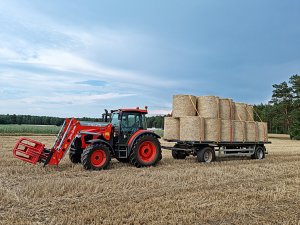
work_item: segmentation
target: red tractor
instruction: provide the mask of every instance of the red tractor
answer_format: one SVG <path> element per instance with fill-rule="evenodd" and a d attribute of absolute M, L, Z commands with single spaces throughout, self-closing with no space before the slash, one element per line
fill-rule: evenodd
<path fill-rule="evenodd" d="M 146 121 L 147 108 L 143 109 L 135 108 L 137 109 L 126 109 L 112 110 L 110 116 L 111 118 L 109 123 L 99 123 L 81 122 L 74 119 L 66 119 L 57 136 L 52 149 L 46 149 L 44 144 L 27 138 L 20 138 L 13 151 L 15 157 L 24 161 L 35 164 L 39 162 L 45 165 L 58 165 L 61 160 L 69 150 L 69 158 L 74 163 L 81 163 L 85 169 L 92 170 L 99 170 L 108 168 L 112 157 L 114 157 L 121 162 L 128 162 L 137 167 L 154 166 L 162 159 L 161 148 L 158 135 L 152 132 L 147 130 Z M 109 116 L 106 110 L 105 119 Z"/>

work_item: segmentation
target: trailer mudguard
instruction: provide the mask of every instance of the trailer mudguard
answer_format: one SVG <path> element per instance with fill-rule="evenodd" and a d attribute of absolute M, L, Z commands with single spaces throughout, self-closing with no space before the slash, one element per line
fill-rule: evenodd
<path fill-rule="evenodd" d="M 128 156 L 130 153 L 132 148 L 135 141 L 141 136 L 146 134 L 150 134 L 158 138 L 158 139 L 162 138 L 160 136 L 151 131 L 145 130 L 139 130 L 137 131 L 132 135 L 128 141 Z"/>

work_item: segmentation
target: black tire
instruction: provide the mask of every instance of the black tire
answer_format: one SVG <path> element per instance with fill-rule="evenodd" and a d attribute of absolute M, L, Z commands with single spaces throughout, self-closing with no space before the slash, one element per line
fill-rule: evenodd
<path fill-rule="evenodd" d="M 134 142 L 129 158 L 131 164 L 138 168 L 142 167 L 153 166 L 157 164 L 161 159 L 162 158 L 160 142 L 158 141 L 157 137 L 151 134 L 145 134 L 143 135 L 142 135 Z M 148 150 L 148 151 L 152 152 L 151 156 L 148 161 L 146 159 L 142 157 L 141 153 L 139 153 L 139 149 L 140 151 L 146 143 L 151 143 L 152 150 Z M 145 149 L 147 150 L 147 146 Z M 154 150 L 155 147 L 155 152 Z"/>
<path fill-rule="evenodd" d="M 81 163 L 81 157 L 82 149 L 81 151 L 75 150 L 77 149 L 70 148 L 69 153 L 69 158 L 72 163 L 76 164 Z"/>
<path fill-rule="evenodd" d="M 69 151 L 69 158 L 72 163 L 76 164 L 81 163 L 81 155 L 83 151 L 84 150 L 80 147 L 82 146 L 81 139 L 77 137 L 76 137 L 72 143 Z"/>
<path fill-rule="evenodd" d="M 203 148 L 198 150 L 197 153 L 197 158 L 198 162 L 202 162 L 207 163 L 213 162 L 215 159 L 215 152 L 213 148 L 209 147 L 205 147 Z"/>
<path fill-rule="evenodd" d="M 185 159 L 187 155 L 186 154 L 184 151 L 172 150 L 172 157 L 175 159 Z"/>
<path fill-rule="evenodd" d="M 265 158 L 265 148 L 261 146 L 257 146 L 253 155 L 251 155 L 252 160 L 253 159 L 257 159 L 260 160 Z"/>
<path fill-rule="evenodd" d="M 157 161 L 161 161 L 162 159 L 162 154 L 159 155 L 159 160 Z"/>
<path fill-rule="evenodd" d="M 124 163 L 129 163 L 129 158 L 116 158 L 119 162 Z"/>
<path fill-rule="evenodd" d="M 84 168 L 88 170 L 100 170 L 107 169 L 109 166 L 111 160 L 111 156 L 109 148 L 107 145 L 103 144 L 100 143 L 100 144 L 91 145 L 86 148 L 83 152 L 81 157 L 81 161 L 83 165 Z"/>

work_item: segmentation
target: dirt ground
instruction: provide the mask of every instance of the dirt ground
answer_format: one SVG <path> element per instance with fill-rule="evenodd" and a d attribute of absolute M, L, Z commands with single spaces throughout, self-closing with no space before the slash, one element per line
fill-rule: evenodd
<path fill-rule="evenodd" d="M 267 146 L 269 153 L 264 160 L 252 160 L 248 158 L 239 158 L 219 159 L 215 162 L 210 164 L 198 164 L 193 156 L 183 160 L 173 160 L 169 151 L 163 151 L 163 158 L 160 164 L 155 167 L 138 169 L 127 164 L 123 164 L 113 160 L 109 170 L 92 172 L 84 170 L 81 165 L 72 165 L 67 156 L 58 167 L 48 167 L 44 168 L 39 165 L 31 165 L 13 158 L 12 149 L 18 137 L 8 136 L 1 136 L 0 141 L 0 224 L 275 224 L 300 224 L 300 142 L 271 138 L 272 144 Z M 50 136 L 31 137 L 46 144 L 50 148 L 55 137 Z"/>

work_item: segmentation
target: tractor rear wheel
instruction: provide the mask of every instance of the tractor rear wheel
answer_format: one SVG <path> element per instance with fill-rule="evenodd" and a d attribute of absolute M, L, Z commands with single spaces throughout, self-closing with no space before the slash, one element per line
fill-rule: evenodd
<path fill-rule="evenodd" d="M 86 148 L 83 152 L 82 157 L 81 155 L 81 160 L 84 168 L 88 170 L 98 170 L 107 169 L 110 163 L 111 159 L 110 151 L 108 146 L 104 144 L 94 144 L 96 145 L 91 145 Z"/>
<path fill-rule="evenodd" d="M 161 159 L 162 157 L 160 144 L 158 140 L 154 135 L 150 134 L 146 134 L 141 136 L 137 139 L 133 145 L 129 159 L 131 164 L 139 168 L 141 167 L 152 166 L 156 165 Z"/>

